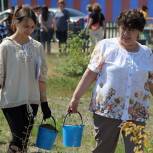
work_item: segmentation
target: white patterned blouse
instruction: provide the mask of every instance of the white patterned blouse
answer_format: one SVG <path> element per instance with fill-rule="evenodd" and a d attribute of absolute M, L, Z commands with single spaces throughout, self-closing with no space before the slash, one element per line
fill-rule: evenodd
<path fill-rule="evenodd" d="M 153 83 L 153 54 L 151 50 L 146 46 L 139 44 L 139 50 L 135 52 L 129 52 L 125 49 L 119 44 L 119 38 L 112 38 L 110 39 L 106 39 L 99 42 L 96 46 L 92 54 L 90 62 L 88 68 L 92 71 L 98 73 L 95 87 L 93 91 L 90 107 L 90 110 L 100 115 L 110 118 L 118 119 L 123 120 L 133 120 L 143 122 L 145 122 L 149 115 L 148 112 L 149 105 L 150 91 L 147 83 Z"/>

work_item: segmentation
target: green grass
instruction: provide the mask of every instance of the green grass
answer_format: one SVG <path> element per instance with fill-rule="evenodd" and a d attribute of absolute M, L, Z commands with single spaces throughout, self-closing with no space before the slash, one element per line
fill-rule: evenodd
<path fill-rule="evenodd" d="M 82 146 L 79 148 L 69 148 L 63 147 L 62 140 L 62 130 L 63 120 L 65 116 L 67 109 L 68 104 L 74 90 L 80 78 L 81 77 L 73 77 L 73 78 L 65 76 L 58 72 L 57 71 L 58 64 L 62 64 L 65 60 L 65 56 L 60 56 L 57 54 L 52 54 L 47 57 L 47 62 L 49 70 L 48 74 L 47 87 L 47 91 L 49 104 L 52 110 L 52 115 L 55 117 L 57 126 L 59 132 L 56 140 L 54 148 L 49 152 L 54 153 L 90 153 L 92 149 L 93 149 L 95 145 L 94 136 L 94 130 L 92 124 L 92 115 L 88 110 L 90 100 L 91 92 L 91 87 L 90 89 L 81 100 L 81 102 L 79 106 L 79 110 L 83 116 L 83 120 L 85 125 L 82 143 Z M 2 113 L 0 113 L 0 119 L 1 123 L 0 130 L 0 153 L 5 153 L 10 138 L 10 134 L 7 123 L 6 122 Z M 35 153 L 39 150 L 37 148 L 33 146 L 35 142 L 38 129 L 38 128 L 41 123 L 42 119 L 42 115 L 40 109 L 37 117 L 35 123 L 30 140 L 29 148 L 29 152 L 27 153 Z M 151 113 L 151 117 L 148 122 L 147 129 L 151 132 L 152 138 L 153 136 L 153 130 L 152 132 L 153 126 L 153 106 L 150 111 Z M 123 144 L 122 140 L 120 138 L 116 152 L 117 153 L 124 153 Z M 75 123 L 81 121 L 76 118 L 77 119 L 73 119 Z M 46 121 L 50 123 L 50 120 Z"/>
<path fill-rule="evenodd" d="M 48 95 L 51 95 L 48 97 L 68 97 L 72 91 L 73 91 L 75 87 L 77 82 L 78 82 L 78 78 L 71 78 L 62 76 L 58 77 L 58 76 L 54 78 L 49 78 L 47 82 L 48 89 L 47 93 L 48 91 Z"/>

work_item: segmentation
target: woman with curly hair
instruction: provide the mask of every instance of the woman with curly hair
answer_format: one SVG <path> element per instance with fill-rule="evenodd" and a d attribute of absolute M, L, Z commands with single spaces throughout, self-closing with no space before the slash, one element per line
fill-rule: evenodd
<path fill-rule="evenodd" d="M 68 112 L 73 113 L 77 112 L 78 105 L 81 97 L 93 82 L 95 83 L 90 105 L 90 110 L 93 114 L 93 122 L 95 130 L 95 140 L 97 144 L 95 148 L 92 152 L 95 153 L 114 153 L 115 151 L 121 130 L 120 124 L 126 121 L 130 121 L 138 125 L 145 125 L 147 119 L 149 115 L 148 113 L 150 92 L 153 96 L 153 54 L 151 50 L 146 46 L 140 44 L 137 40 L 138 36 L 143 30 L 146 22 L 144 16 L 140 11 L 136 10 L 128 10 L 121 13 L 117 20 L 118 28 L 119 32 L 119 36 L 115 38 L 105 39 L 101 40 L 96 46 L 92 54 L 88 67 L 85 72 L 82 78 L 74 92 L 69 104 L 68 108 Z M 127 137 L 122 133 L 124 139 L 125 149 L 125 153 L 134 153 L 134 149 L 137 145 L 130 141 L 131 135 Z M 143 151 L 143 144 L 141 144 L 141 148 Z"/>

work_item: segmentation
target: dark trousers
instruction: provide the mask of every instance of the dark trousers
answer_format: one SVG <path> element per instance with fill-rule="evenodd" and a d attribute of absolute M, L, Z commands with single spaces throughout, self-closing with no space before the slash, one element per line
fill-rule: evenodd
<path fill-rule="evenodd" d="M 94 153 L 115 153 L 115 151 L 118 141 L 120 133 L 120 126 L 122 122 L 121 120 L 114 119 L 108 118 L 95 114 L 93 116 L 95 132 L 96 148 L 91 152 Z M 124 132 L 122 132 L 123 137 L 124 141 L 125 149 L 125 153 L 134 153 L 134 148 L 137 146 L 132 142 L 131 141 L 131 136 L 129 135 L 127 136 L 126 137 Z M 137 125 L 146 125 L 144 124 L 146 123 L 131 121 Z M 143 149 L 143 146 L 142 147 Z"/>
<path fill-rule="evenodd" d="M 56 36 L 59 41 L 60 45 L 62 43 L 66 43 L 67 39 L 67 31 L 56 31 Z"/>
<path fill-rule="evenodd" d="M 60 41 L 58 42 L 59 48 L 59 52 L 65 52 L 66 54 L 67 44 L 67 31 L 56 31 L 56 38 Z M 63 46 L 62 48 L 62 44 L 66 44 Z"/>
<path fill-rule="evenodd" d="M 26 150 L 27 149 L 27 145 L 30 134 L 34 123 L 34 117 L 36 116 L 38 109 L 38 105 L 34 104 L 32 104 L 30 110 L 33 110 L 31 111 L 29 111 L 29 109 L 28 105 L 22 105 L 17 107 L 9 108 L 2 109 L 2 110 L 10 128 L 12 136 L 12 139 L 9 146 L 14 145 L 18 147 L 22 150 Z"/>
<path fill-rule="evenodd" d="M 44 47 L 44 50 L 48 52 L 46 53 L 50 53 L 51 51 L 51 39 L 53 38 L 54 30 L 52 28 L 48 28 L 48 31 L 40 31 L 40 41 Z"/>

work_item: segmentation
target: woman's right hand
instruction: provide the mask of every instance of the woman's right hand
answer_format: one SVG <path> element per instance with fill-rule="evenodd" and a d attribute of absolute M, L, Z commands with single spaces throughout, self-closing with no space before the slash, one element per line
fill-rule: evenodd
<path fill-rule="evenodd" d="M 80 101 L 81 100 L 77 99 L 72 98 L 69 104 L 67 112 L 72 113 L 77 113 L 78 111 L 77 112 L 78 105 Z"/>
<path fill-rule="evenodd" d="M 71 100 L 69 104 L 67 112 L 68 111 L 70 113 L 75 113 L 79 112 L 77 111 L 78 105 L 80 101 L 80 99 L 85 92 L 94 81 L 96 80 L 97 76 L 98 73 L 94 72 L 87 68 L 82 77 L 74 92 Z"/>

